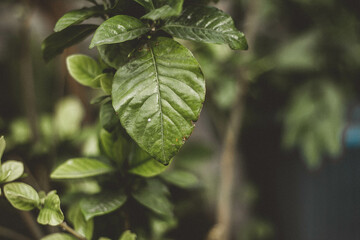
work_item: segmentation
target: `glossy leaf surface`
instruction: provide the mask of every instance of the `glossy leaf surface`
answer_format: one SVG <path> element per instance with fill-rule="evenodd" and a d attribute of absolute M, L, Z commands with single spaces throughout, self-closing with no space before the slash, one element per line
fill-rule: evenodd
<path fill-rule="evenodd" d="M 201 6 L 190 6 L 184 10 L 182 14 L 178 17 L 169 19 L 162 28 L 165 31 L 175 37 L 183 39 L 207 43 L 224 44 L 228 44 L 232 49 L 239 50 L 244 50 L 248 48 L 244 34 L 237 30 L 231 17 L 217 8 Z"/>
<path fill-rule="evenodd" d="M 121 191 L 104 192 L 94 195 L 88 197 L 81 200 L 80 205 L 81 210 L 84 215 L 86 220 L 88 220 L 94 217 L 95 216 L 100 216 L 114 211 L 119 208 L 126 202 L 127 198 L 126 194 L 123 191 L 119 190 Z"/>
<path fill-rule="evenodd" d="M 14 207 L 20 210 L 27 211 L 31 210 L 34 208 L 39 206 L 39 196 L 35 189 L 31 187 L 31 186 L 24 183 L 21 183 L 17 182 L 15 183 L 10 183 L 5 185 L 4 188 L 4 193 L 6 197 L 13 207 Z"/>
<path fill-rule="evenodd" d="M 135 143 L 133 143 L 134 145 L 132 153 L 129 158 L 129 172 L 133 174 L 139 175 L 143 177 L 152 177 L 157 175 L 161 173 L 168 168 L 159 162 L 157 161 L 146 152 L 142 149 Z"/>
<path fill-rule="evenodd" d="M 111 101 L 109 101 L 105 103 L 100 107 L 100 120 L 101 126 L 105 129 L 110 132 L 114 130 L 117 124 L 119 124 L 119 120 L 111 103 Z"/>
<path fill-rule="evenodd" d="M 142 18 L 146 19 L 150 19 L 154 21 L 160 19 L 165 19 L 174 16 L 178 16 L 180 15 L 182 10 L 183 0 L 165 0 L 167 1 L 161 0 L 149 0 L 154 2 L 154 6 L 157 8 L 152 10 L 151 11 L 142 17 Z"/>
<path fill-rule="evenodd" d="M 79 178 L 90 177 L 105 174 L 113 171 L 112 167 L 100 161 L 95 159 L 85 158 L 73 158 L 75 159 L 70 159 L 65 162 L 56 168 L 51 174 L 51 178 L 56 179 L 74 179 Z"/>
<path fill-rule="evenodd" d="M 99 88 L 100 86 L 100 79 L 96 79 L 98 78 L 96 77 L 102 73 L 102 71 L 98 63 L 92 58 L 88 56 L 81 54 L 76 54 L 69 56 L 66 60 L 66 62 L 67 68 L 71 76 L 78 82 L 83 85 L 95 88 Z"/>
<path fill-rule="evenodd" d="M 60 199 L 58 195 L 57 196 L 56 191 L 53 191 L 49 192 L 45 199 L 44 203 L 40 210 L 37 220 L 39 224 L 47 225 L 56 226 L 60 224 L 64 221 L 64 216 L 61 210 L 60 205 Z"/>
<path fill-rule="evenodd" d="M 75 204 L 72 204 L 69 210 L 67 215 L 69 220 L 73 225 L 74 226 L 74 230 L 78 232 L 80 234 L 88 239 L 92 239 L 93 231 L 94 227 L 94 223 L 93 219 L 91 219 L 87 221 L 84 216 L 79 205 L 79 203 Z"/>
<path fill-rule="evenodd" d="M 90 45 L 90 48 L 101 45 L 108 44 L 112 44 L 119 43 L 134 39 L 149 31 L 151 29 L 145 25 L 138 19 L 130 16 L 124 15 L 118 15 L 109 19 L 102 23 L 96 31 Z"/>
<path fill-rule="evenodd" d="M 129 61 L 129 54 L 133 51 L 137 44 L 137 40 L 133 40 L 124 42 L 120 43 L 114 44 L 109 44 L 97 46 L 98 51 L 101 57 L 105 63 L 114 68 L 117 69 Z"/>
<path fill-rule="evenodd" d="M 100 133 L 100 138 L 103 150 L 107 156 L 118 164 L 118 166 L 121 166 L 128 155 L 130 149 L 129 148 L 128 140 L 124 138 L 121 134 L 114 133 L 110 133 L 102 129 Z"/>
<path fill-rule="evenodd" d="M 61 31 L 52 34 L 44 40 L 41 47 L 42 49 L 43 57 L 45 61 L 49 61 L 57 55 L 62 53 L 64 49 L 78 43 L 95 31 L 98 26 L 89 24 L 82 25 L 74 25 L 67 28 Z"/>
<path fill-rule="evenodd" d="M 104 11 L 102 8 L 94 6 L 96 7 L 86 8 L 85 8 L 74 10 L 64 14 L 57 22 L 54 28 L 54 32 L 58 32 L 72 25 L 78 24 L 91 17 L 99 15 L 103 13 Z"/>
<path fill-rule="evenodd" d="M 0 182 L 10 182 L 15 180 L 19 178 L 23 175 L 24 171 L 24 167 L 22 162 L 9 160 L 11 161 L 6 161 L 1 167 L 2 176 L 0 176 Z"/>
<path fill-rule="evenodd" d="M 184 143 L 193 130 L 193 121 L 197 120 L 199 116 L 205 96 L 205 84 L 202 72 L 198 63 L 189 50 L 184 47 L 175 41 L 168 38 L 160 37 L 151 41 L 140 51 L 136 52 L 134 57 L 130 62 L 119 68 L 114 78 L 112 93 L 114 108 L 118 114 L 122 125 L 128 133 L 138 144 L 142 148 L 157 160 L 166 165 Z"/>
<path fill-rule="evenodd" d="M 168 190 L 165 185 L 164 185 L 159 181 L 155 179 L 148 179 L 145 184 L 140 186 L 132 192 L 132 196 L 141 204 L 156 213 L 162 215 L 172 215 L 172 211 L 173 207 L 170 201 L 168 200 L 167 195 L 169 194 Z"/>

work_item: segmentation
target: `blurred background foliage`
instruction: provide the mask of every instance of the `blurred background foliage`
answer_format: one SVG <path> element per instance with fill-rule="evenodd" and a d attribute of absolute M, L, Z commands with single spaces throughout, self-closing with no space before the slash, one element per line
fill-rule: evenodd
<path fill-rule="evenodd" d="M 238 103 L 238 78 L 244 78 L 247 83 L 241 104 L 245 106 L 237 153 L 232 211 L 232 239 L 250 240 L 267 239 L 316 240 L 360 239 L 360 190 L 360 106 L 359 101 L 360 81 L 360 2 L 355 0 L 220 0 L 216 5 L 234 17 L 237 27 L 251 35 L 249 52 L 233 52 L 226 46 L 185 43 L 195 54 L 205 73 L 207 84 L 207 99 L 195 132 L 173 163 L 176 169 L 189 170 L 197 175 L 201 182 L 200 186 L 190 189 L 171 188 L 177 221 L 162 222 L 155 219 L 151 226 L 155 240 L 165 235 L 169 239 L 205 239 L 215 220 L 216 205 L 219 185 L 219 161 L 228 120 Z M 98 107 L 88 102 L 99 93 L 82 87 L 70 78 L 65 69 L 64 60 L 67 55 L 77 52 L 85 53 L 97 58 L 95 51 L 87 49 L 87 44 L 81 44 L 66 50 L 62 56 L 47 64 L 41 58 L 41 41 L 50 33 L 57 19 L 68 10 L 84 6 L 87 1 L 53 0 L 1 0 L 0 6 L 0 135 L 6 136 L 8 146 L 6 154 L 8 159 L 22 160 L 33 175 L 27 180 L 32 185 L 37 180 L 42 190 L 58 189 L 66 208 L 71 201 L 65 195 L 75 189 L 91 192 L 99 191 L 95 182 L 72 183 L 67 186 L 49 180 L 49 174 L 54 167 L 68 158 L 83 155 L 90 156 L 98 154 Z M 30 234 L 27 226 L 16 223 L 27 218 L 8 207 L 6 202 L 1 200 L 0 225 L 25 234 Z M 95 221 L 98 230 L 110 231 L 106 221 L 102 219 Z M 116 230 L 116 221 L 110 225 Z"/>

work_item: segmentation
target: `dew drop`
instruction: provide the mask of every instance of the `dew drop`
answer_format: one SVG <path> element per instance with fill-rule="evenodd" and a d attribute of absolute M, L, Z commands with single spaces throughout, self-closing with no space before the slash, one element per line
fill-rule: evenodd
<path fill-rule="evenodd" d="M 148 118 L 148 122 L 151 122 L 151 118 Z"/>

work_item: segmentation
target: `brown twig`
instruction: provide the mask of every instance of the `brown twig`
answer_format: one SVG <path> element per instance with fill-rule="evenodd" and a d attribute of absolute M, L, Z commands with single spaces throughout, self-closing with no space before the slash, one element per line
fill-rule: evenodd
<path fill-rule="evenodd" d="M 84 237 L 77 232 L 72 228 L 69 226 L 68 226 L 66 222 L 62 222 L 59 226 L 63 228 L 63 229 L 71 234 L 80 240 L 86 240 L 88 239 Z"/>
<path fill-rule="evenodd" d="M 240 68 L 238 75 L 236 100 L 233 106 L 228 124 L 227 125 L 226 134 L 224 140 L 222 153 L 220 161 L 220 177 L 219 196 L 217 208 L 217 214 L 216 225 L 210 230 L 207 240 L 229 240 L 231 236 L 232 210 L 233 205 L 232 201 L 233 195 L 232 197 L 235 174 L 234 170 L 236 165 L 237 156 L 238 136 L 239 136 L 243 120 L 245 105 L 245 99 L 247 92 L 249 81 L 248 71 L 244 68 Z M 258 9 L 259 1 L 250 1 L 248 11 L 245 20 L 246 25 L 244 33 L 245 32 L 249 45 L 253 44 L 258 27 Z M 241 180 L 242 176 L 239 176 Z"/>

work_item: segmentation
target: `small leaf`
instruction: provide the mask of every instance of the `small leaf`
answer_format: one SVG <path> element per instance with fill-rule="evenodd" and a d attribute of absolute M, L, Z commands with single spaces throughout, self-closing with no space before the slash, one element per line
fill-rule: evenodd
<path fill-rule="evenodd" d="M 126 231 L 120 236 L 119 240 L 136 240 L 136 234 L 130 232 L 132 231 L 128 230 Z"/>
<path fill-rule="evenodd" d="M 128 155 L 130 148 L 129 150 L 129 145 L 127 139 L 126 139 L 119 133 L 113 132 L 115 133 L 110 133 L 102 129 L 100 133 L 100 138 L 103 150 L 107 156 L 118 164 L 118 166 L 121 166 Z"/>
<path fill-rule="evenodd" d="M 121 207 L 126 201 L 127 197 L 123 190 L 118 191 L 104 192 L 98 194 L 87 197 L 81 200 L 80 205 L 81 210 L 84 215 L 86 220 L 88 220 L 94 217 L 95 216 L 100 216 L 114 211 Z"/>
<path fill-rule="evenodd" d="M 99 96 L 92 99 L 91 98 L 90 104 L 99 104 L 106 100 L 110 100 L 110 96 L 108 95 L 102 95 L 104 96 Z"/>
<path fill-rule="evenodd" d="M 89 8 L 85 8 L 74 10 L 64 14 L 57 22 L 54 29 L 55 32 L 58 32 L 68 27 L 73 25 L 78 24 L 89 18 L 94 16 L 98 16 L 104 13 L 103 9 L 97 6 Z"/>
<path fill-rule="evenodd" d="M 168 166 L 165 166 L 154 159 L 146 152 L 139 147 L 136 143 L 133 143 L 134 145 L 132 153 L 129 158 L 129 169 L 128 171 L 133 174 L 139 175 L 143 177 L 152 177 L 157 175 L 161 173 L 165 170 L 166 170 Z"/>
<path fill-rule="evenodd" d="M 85 158 L 74 158 L 68 160 L 59 166 L 52 172 L 51 177 L 53 179 L 73 179 L 89 177 L 101 175 L 114 171 L 113 167 L 95 159 Z"/>
<path fill-rule="evenodd" d="M 180 170 L 173 170 L 171 171 L 165 172 L 159 176 L 171 184 L 175 185 L 181 188 L 191 188 L 195 187 L 199 185 L 199 181 L 197 177 L 194 175 L 188 172 Z"/>
<path fill-rule="evenodd" d="M 17 209 L 25 211 L 29 211 L 36 207 L 38 207 L 40 202 L 38 193 L 31 186 L 24 183 L 17 182 L 15 183 L 10 183 L 5 185 L 4 188 L 4 193 L 6 197 L 13 207 L 17 208 Z"/>
<path fill-rule="evenodd" d="M 51 234 L 46 236 L 40 239 L 43 240 L 77 240 L 76 238 L 71 235 L 63 233 L 53 233 L 55 234 Z"/>
<path fill-rule="evenodd" d="M 170 201 L 168 200 L 167 195 L 169 194 L 168 190 L 165 185 L 164 185 L 159 181 L 155 179 L 148 179 L 145 183 L 146 184 L 138 186 L 132 193 L 132 196 L 141 204 L 156 213 L 162 215 L 168 215 L 166 216 L 172 215 L 172 211 L 173 207 Z"/>
<path fill-rule="evenodd" d="M 88 56 L 81 54 L 75 54 L 70 56 L 66 59 L 67 68 L 71 76 L 78 82 L 83 85 L 95 88 L 99 88 L 100 86 L 100 81 L 101 80 L 96 77 L 102 73 L 102 71 L 99 65 L 95 60 Z"/>
<path fill-rule="evenodd" d="M 16 161 L 11 161 L 11 160 L 6 162 L 1 166 L 1 170 L 3 174 L 1 178 L 0 176 L 0 182 L 10 182 L 15 180 L 19 178 L 23 175 L 24 171 L 24 167 L 22 162 Z M 2 177 L 7 176 L 4 178 Z"/>
<path fill-rule="evenodd" d="M 6 142 L 3 135 L 2 137 L 1 135 L 0 140 L 0 164 L 1 166 L 1 161 L 4 151 L 6 147 Z"/>
<path fill-rule="evenodd" d="M 38 214 L 37 222 L 41 224 L 46 225 L 56 226 L 60 224 L 64 221 L 64 216 L 61 210 L 60 205 L 60 199 L 58 195 L 57 196 L 56 191 L 52 191 L 47 194 L 47 195 L 45 199 L 44 204 L 40 209 L 39 216 Z"/>
<path fill-rule="evenodd" d="M 119 120 L 111 103 L 111 101 L 104 103 L 100 108 L 100 120 L 101 126 L 109 132 L 112 132 L 116 127 L 119 123 Z"/>
<path fill-rule="evenodd" d="M 111 93 L 113 78 L 113 74 L 105 73 L 101 74 L 96 77 L 96 80 L 99 79 L 101 88 L 102 88 L 105 93 L 110 95 Z"/>
<path fill-rule="evenodd" d="M 142 148 L 157 160 L 165 165 L 169 164 L 170 160 L 178 151 L 185 141 L 190 136 L 194 126 L 192 122 L 197 120 L 199 116 L 205 96 L 205 86 L 204 77 L 198 63 L 190 51 L 175 41 L 169 38 L 160 37 L 149 42 L 141 51 L 137 51 L 131 61 L 118 69 L 114 77 L 112 93 L 114 109 L 118 114 L 122 125 L 128 133 L 138 144 Z"/>
<path fill-rule="evenodd" d="M 73 45 L 78 43 L 95 31 L 98 26 L 96 25 L 85 24 L 83 25 L 77 25 L 71 26 L 59 32 L 54 33 L 47 37 L 43 42 L 41 46 L 44 60 L 47 62 L 53 58 L 57 55 L 62 53 L 64 49 L 65 49 Z"/>
<path fill-rule="evenodd" d="M 141 22 L 141 21 L 134 17 L 123 15 L 118 15 L 109 19 L 102 23 L 96 31 L 90 45 L 90 48 L 101 45 L 119 43 L 134 39 L 149 31 L 151 29 Z"/>
<path fill-rule="evenodd" d="M 140 18 L 146 19 L 150 19 L 154 21 L 160 19 L 164 19 L 175 16 L 179 16 L 181 14 L 182 10 L 183 0 L 167 0 L 164 5 L 164 1 L 154 0 L 155 5 L 156 9 L 151 10 L 150 12 Z"/>
<path fill-rule="evenodd" d="M 246 50 L 248 47 L 244 34 L 236 29 L 233 20 L 229 15 L 214 7 L 196 6 L 188 6 L 179 17 L 169 19 L 161 29 L 175 37 L 183 39 L 207 43 L 224 44 L 228 44 L 232 49 L 239 50 Z"/>
<path fill-rule="evenodd" d="M 103 59 L 105 63 L 114 68 L 117 69 L 129 61 L 129 54 L 136 48 L 137 44 L 137 40 L 132 40 L 124 42 L 120 43 L 114 44 L 109 44 L 97 46 L 97 47 L 102 60 Z"/>
<path fill-rule="evenodd" d="M 75 204 L 72 204 L 68 212 L 68 218 L 69 220 L 74 226 L 75 231 L 82 235 L 88 239 L 92 239 L 93 231 L 94 227 L 94 223 L 93 219 L 91 219 L 87 221 L 84 216 L 79 205 L 79 203 Z"/>

